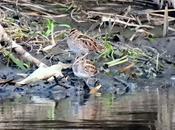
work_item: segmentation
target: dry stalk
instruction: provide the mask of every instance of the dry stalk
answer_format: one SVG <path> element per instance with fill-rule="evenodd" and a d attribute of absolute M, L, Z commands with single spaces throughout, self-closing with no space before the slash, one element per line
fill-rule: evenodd
<path fill-rule="evenodd" d="M 73 9 L 71 12 L 71 17 L 75 22 L 80 23 L 84 22 L 86 21 L 79 20 L 74 17 L 74 13 L 76 9 Z"/>
<path fill-rule="evenodd" d="M 119 19 L 115 19 L 110 17 L 102 16 L 102 21 L 104 22 L 105 21 L 109 21 L 121 24 L 126 25 L 132 27 L 136 27 L 137 29 L 142 28 L 155 28 L 153 26 L 147 25 L 139 25 L 134 23 L 130 23 L 123 21 Z"/>
<path fill-rule="evenodd" d="M 87 14 L 89 15 L 93 15 L 106 16 L 113 17 L 111 16 L 115 17 L 119 17 L 117 18 L 127 20 L 129 19 L 135 21 L 137 20 L 135 18 L 127 17 L 129 16 L 124 16 L 112 13 L 108 13 L 98 12 L 92 11 L 88 11 Z"/>
<path fill-rule="evenodd" d="M 163 33 L 163 37 L 165 37 L 167 35 L 169 23 L 168 20 L 168 5 L 166 5 L 164 15 L 164 20 Z"/>

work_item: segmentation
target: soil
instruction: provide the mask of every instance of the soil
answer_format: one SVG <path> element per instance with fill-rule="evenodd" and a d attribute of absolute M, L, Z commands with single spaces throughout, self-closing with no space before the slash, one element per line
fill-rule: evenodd
<path fill-rule="evenodd" d="M 129 39 L 134 32 L 129 28 L 124 28 L 120 26 L 114 26 L 113 33 L 117 33 L 120 32 L 120 36 L 119 40 L 121 44 L 131 45 L 133 47 L 137 47 L 142 49 L 146 46 L 153 48 L 158 51 L 161 56 L 161 60 L 164 62 L 164 66 L 160 73 L 156 73 L 156 76 L 151 78 L 148 77 L 130 78 L 130 75 L 108 75 L 104 72 L 102 72 L 95 77 L 102 87 L 99 91 L 103 94 L 109 93 L 117 95 L 121 95 L 129 93 L 150 87 L 154 88 L 159 87 L 173 87 L 174 82 L 175 68 L 175 35 L 171 31 L 167 37 L 160 37 L 160 26 L 151 31 L 157 32 L 156 36 L 158 36 L 152 40 L 148 39 L 149 38 L 140 37 L 129 43 Z M 29 97 L 33 96 L 38 96 L 52 99 L 58 101 L 63 98 L 76 96 L 81 95 L 85 97 L 89 95 L 89 90 L 97 84 L 93 79 L 88 86 L 84 79 L 79 78 L 74 75 L 71 69 L 67 69 L 62 71 L 66 78 L 58 79 L 58 83 L 54 81 L 50 82 L 42 81 L 34 84 L 26 85 L 22 87 L 18 87 L 13 84 L 6 83 L 0 84 L 0 101 L 7 100 L 13 100 L 17 98 L 25 96 Z M 60 54 L 58 55 L 54 55 L 61 52 L 60 48 L 64 50 L 68 50 L 66 40 L 64 40 L 61 42 L 46 55 L 40 54 L 39 55 L 34 51 L 30 53 L 37 58 L 42 59 L 40 58 L 47 57 L 42 61 L 49 65 L 58 63 L 58 61 L 65 63 L 72 63 L 76 55 L 69 56 L 69 53 Z M 87 22 L 81 23 L 77 23 L 70 18 L 70 15 L 65 18 L 61 19 L 55 19 L 57 22 L 66 24 L 71 25 L 76 28 L 91 35 L 95 34 L 99 34 L 98 30 L 95 25 L 97 23 Z M 22 73 L 29 74 L 35 70 L 35 68 L 31 68 L 25 72 L 20 70 L 15 67 L 11 66 L 8 67 L 1 62 L 0 67 L 0 79 L 6 80 L 12 79 L 16 81 L 22 78 L 17 74 Z M 113 44 L 120 44 L 113 39 Z M 101 8 L 95 8 L 94 6 L 93 10 L 98 10 Z M 47 60 L 53 56 L 51 62 Z M 103 27 L 102 33 L 107 30 Z M 115 66 L 114 68 L 109 68 L 116 70 Z"/>

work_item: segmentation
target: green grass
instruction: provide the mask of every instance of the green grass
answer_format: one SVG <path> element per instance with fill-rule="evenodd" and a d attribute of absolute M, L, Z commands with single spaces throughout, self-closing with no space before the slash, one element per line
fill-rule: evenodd
<path fill-rule="evenodd" d="M 29 68 L 30 66 L 19 59 L 14 56 L 13 53 L 10 52 L 6 50 L 3 50 L 2 52 L 7 59 L 8 57 L 8 60 L 12 61 L 17 67 L 23 70 L 25 70 Z"/>

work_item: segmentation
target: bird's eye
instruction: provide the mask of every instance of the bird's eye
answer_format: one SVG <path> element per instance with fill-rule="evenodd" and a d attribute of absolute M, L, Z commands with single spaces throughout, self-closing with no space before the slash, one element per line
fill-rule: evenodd
<path fill-rule="evenodd" d="M 71 33 L 77 30 L 74 28 L 69 32 Z"/>

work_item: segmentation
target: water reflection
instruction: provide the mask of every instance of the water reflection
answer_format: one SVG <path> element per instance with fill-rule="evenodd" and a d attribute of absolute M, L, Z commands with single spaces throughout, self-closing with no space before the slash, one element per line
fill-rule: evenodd
<path fill-rule="evenodd" d="M 43 129 L 48 129 L 46 130 L 55 129 L 93 129 L 95 130 L 100 129 L 110 129 L 131 130 L 168 130 L 175 129 L 175 108 L 174 104 L 175 100 L 174 90 L 157 89 L 153 91 L 145 91 L 134 93 L 136 94 L 125 95 L 121 97 L 117 97 L 110 95 L 105 95 L 101 97 L 90 96 L 88 100 L 82 104 L 82 98 L 65 99 L 57 103 L 52 102 L 48 102 L 43 104 L 38 104 L 7 102 L 0 104 L 0 128 L 3 129 Z"/>

